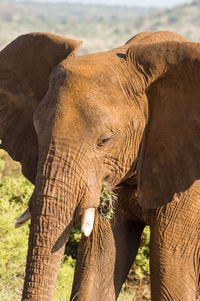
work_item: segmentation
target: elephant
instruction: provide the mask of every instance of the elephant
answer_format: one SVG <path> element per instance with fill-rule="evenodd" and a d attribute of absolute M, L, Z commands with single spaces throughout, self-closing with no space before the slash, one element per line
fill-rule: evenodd
<path fill-rule="evenodd" d="M 1 148 L 5 149 L 13 159 L 21 163 L 23 173 L 35 186 L 26 211 L 16 222 L 17 227 L 31 216 L 28 251 L 22 300 L 52 300 L 55 283 L 65 245 L 72 227 L 81 220 L 82 237 L 79 248 L 71 297 L 72 301 L 112 301 L 116 300 L 136 255 L 142 231 L 146 224 L 151 226 L 150 251 L 151 294 L 153 301 L 173 300 L 186 301 L 195 300 L 199 279 L 200 231 L 200 204 L 199 200 L 200 188 L 200 85 L 200 44 L 188 41 L 178 34 L 166 31 L 139 33 L 122 46 L 105 52 L 78 56 L 74 56 L 82 42 L 47 33 L 31 33 L 20 36 L 0 52 L 0 130 Z M 115 213 L 111 222 L 101 215 L 99 210 L 102 182 L 117 191 L 118 197 L 115 203 Z"/>

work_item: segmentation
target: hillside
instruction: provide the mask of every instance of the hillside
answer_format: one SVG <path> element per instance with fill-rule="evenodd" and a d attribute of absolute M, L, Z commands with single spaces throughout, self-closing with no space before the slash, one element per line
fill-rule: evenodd
<path fill-rule="evenodd" d="M 146 18 L 142 19 L 144 20 L 141 24 L 141 31 L 150 30 L 150 31 L 165 30 L 174 31 L 181 34 L 190 40 L 198 42 L 200 41 L 200 33 L 199 29 L 200 23 L 200 0 L 196 1 L 191 2 L 193 3 L 177 6 L 172 9 L 157 11 L 154 16 L 151 16 L 150 19 Z"/>
<path fill-rule="evenodd" d="M 200 22 L 200 0 L 170 9 L 157 10 L 152 8 L 116 7 L 99 6 L 91 5 L 83 5 L 64 3 L 47 3 L 3 1 L 0 2 L 0 48 L 2 48 L 14 38 L 23 33 L 34 31 L 44 31 L 57 33 L 65 36 L 83 40 L 84 44 L 81 53 L 100 51 L 119 46 L 135 34 L 142 31 L 149 31 L 166 30 L 175 31 L 194 41 L 200 41 L 200 33 L 198 29 Z"/>
<path fill-rule="evenodd" d="M 44 31 L 51 32 L 78 39 L 84 40 L 84 47 L 82 48 L 82 52 L 90 52 L 104 50 L 120 45 L 137 32 L 137 23 L 139 18 L 151 15 L 156 10 L 152 9 L 148 9 L 119 7 L 111 7 L 88 5 L 81 5 L 65 3 L 45 3 L 23 2 L 16 2 L 4 1 L 0 3 L 0 48 L 20 34 L 33 31 Z"/>

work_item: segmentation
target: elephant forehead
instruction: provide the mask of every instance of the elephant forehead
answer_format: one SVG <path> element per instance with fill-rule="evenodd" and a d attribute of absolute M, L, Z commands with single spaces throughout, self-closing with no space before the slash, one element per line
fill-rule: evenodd
<path fill-rule="evenodd" d="M 87 55 L 89 56 L 75 57 L 71 58 L 67 60 L 65 60 L 59 65 L 60 69 L 64 75 L 65 81 L 72 86 L 75 83 L 76 87 L 81 86 L 81 88 L 87 88 L 93 82 L 93 88 L 97 87 L 97 88 L 105 86 L 109 86 L 118 82 L 118 77 L 113 66 L 113 64 L 106 59 L 103 60 L 101 55 Z"/>
<path fill-rule="evenodd" d="M 65 93 L 60 99 L 59 102 L 56 106 L 56 115 L 55 113 L 56 124 L 55 125 L 57 129 L 65 129 L 65 132 L 71 132 L 71 129 L 73 129 L 73 134 L 78 135 L 84 132 L 88 135 L 96 133 L 97 135 L 109 129 L 115 129 L 119 127 L 122 128 L 123 124 L 127 119 L 127 115 L 125 119 L 125 115 L 131 110 L 126 110 L 124 104 L 123 109 L 119 109 L 119 105 L 113 105 L 112 101 L 106 99 L 108 96 L 99 92 L 94 94 L 90 91 L 81 91 L 80 94 L 77 88 L 74 93 L 70 88 L 65 95 Z"/>
<path fill-rule="evenodd" d="M 106 70 L 101 70 L 102 66 L 100 66 L 98 70 L 97 66 L 81 64 L 79 65 L 75 64 L 67 68 L 63 65 L 59 66 L 59 68 L 54 74 L 52 81 L 53 92 L 54 98 L 54 104 L 59 105 L 63 111 L 64 107 L 67 110 L 69 106 L 73 105 L 79 108 L 84 109 L 90 110 L 94 111 L 95 105 L 97 108 L 102 107 L 103 110 L 105 106 L 110 106 L 120 104 L 121 100 L 123 100 L 124 95 L 122 95 L 122 91 L 116 74 L 110 72 L 106 72 Z"/>
<path fill-rule="evenodd" d="M 92 99 L 87 95 L 82 95 L 82 98 L 79 94 L 78 100 L 74 101 L 74 94 L 70 95 L 70 93 L 65 102 L 60 102 L 57 106 L 56 115 L 58 118 L 57 123 L 66 127 L 64 128 L 83 129 L 89 129 L 91 132 L 96 131 L 100 131 L 107 128 L 115 127 L 116 122 L 120 119 L 121 111 L 117 110 L 116 106 L 109 105 L 105 105 L 105 102 L 96 99 Z M 69 98 L 73 98 L 72 100 Z"/>
<path fill-rule="evenodd" d="M 53 86 L 53 90 L 51 90 L 53 107 L 56 108 L 58 119 L 58 124 L 68 124 L 70 128 L 72 123 L 77 126 L 83 124 L 90 127 L 94 126 L 94 128 L 104 126 L 112 126 L 111 123 L 115 125 L 115 120 L 119 120 L 126 111 L 124 101 L 124 94 L 123 94 L 115 72 L 109 68 L 103 63 L 91 61 L 90 62 L 82 60 L 75 60 L 71 57 L 70 62 L 62 62 L 54 72 L 52 79 Z M 121 106 L 124 108 L 120 110 Z"/>

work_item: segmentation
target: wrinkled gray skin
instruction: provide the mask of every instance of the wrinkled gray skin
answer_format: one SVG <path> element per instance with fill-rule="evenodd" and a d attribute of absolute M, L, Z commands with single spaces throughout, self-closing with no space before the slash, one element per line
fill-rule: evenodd
<path fill-rule="evenodd" d="M 29 203 L 31 220 L 25 282 L 22 300 L 52 300 L 55 283 L 65 245 L 71 228 L 81 217 L 83 235 L 79 249 L 71 300 L 88 301 L 115 300 L 134 260 L 138 247 L 142 230 L 145 224 L 150 225 L 151 231 L 150 253 L 152 301 L 164 300 L 185 301 L 195 300 L 199 275 L 199 223 L 200 205 L 199 201 L 200 187 L 200 141 L 199 137 L 200 121 L 199 115 L 200 109 L 200 52 L 199 45 L 187 41 L 176 33 L 160 32 L 156 33 L 142 33 L 134 37 L 121 47 L 107 52 L 84 56 L 74 57 L 75 52 L 82 43 L 49 34 L 31 34 L 20 37 L 4 49 L 0 54 L 0 100 L 0 137 L 2 145 L 16 161 L 21 162 L 24 175 L 36 185 Z M 104 180 L 112 187 L 118 187 L 118 200 L 115 206 L 115 216 L 111 224 L 97 212 L 100 201 L 101 186 Z"/>

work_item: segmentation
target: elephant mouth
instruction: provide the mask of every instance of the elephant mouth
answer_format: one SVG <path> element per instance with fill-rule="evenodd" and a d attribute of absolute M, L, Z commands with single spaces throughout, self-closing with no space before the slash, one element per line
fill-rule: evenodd
<path fill-rule="evenodd" d="M 98 208 L 99 213 L 105 218 L 109 220 L 111 220 L 113 217 L 115 208 L 115 204 L 118 198 L 117 196 L 116 189 L 112 188 L 111 185 L 106 182 L 103 182 L 102 187 L 100 199 L 100 204 Z"/>
<path fill-rule="evenodd" d="M 117 195 L 116 193 L 107 182 L 103 182 L 101 192 L 100 200 L 100 204 L 98 208 L 97 208 L 99 213 L 105 218 L 111 220 L 114 214 L 114 206 L 115 202 L 117 199 Z M 95 208 L 88 208 L 83 211 L 83 212 L 78 214 L 78 220 L 82 215 L 81 222 L 81 230 L 83 234 L 87 237 L 90 235 L 93 229 L 95 214 Z M 63 241 L 67 242 L 69 238 L 69 235 L 74 223 L 71 220 L 71 222 L 66 228 L 56 242 L 52 250 L 52 252 L 56 252 L 59 248 L 63 246 Z M 20 227 L 29 220 L 31 219 L 31 213 L 30 208 L 27 208 L 22 215 L 20 215 L 17 219 L 15 223 L 15 228 L 19 228 Z M 74 216 L 76 217 L 77 215 L 75 212 Z"/>

